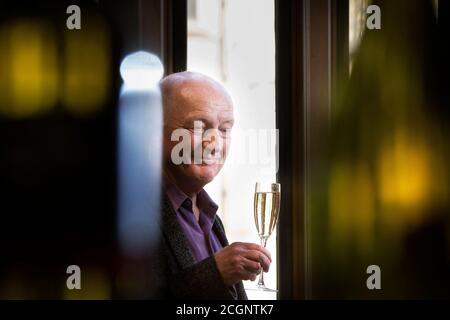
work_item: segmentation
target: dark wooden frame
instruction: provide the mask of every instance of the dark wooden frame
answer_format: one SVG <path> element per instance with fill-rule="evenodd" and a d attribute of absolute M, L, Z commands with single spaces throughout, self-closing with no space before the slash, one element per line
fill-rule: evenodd
<path fill-rule="evenodd" d="M 311 248 L 311 186 L 317 178 L 310 174 L 320 168 L 322 147 L 326 145 L 329 121 L 331 115 L 333 98 L 340 87 L 339 78 L 348 76 L 348 0 L 275 0 L 276 58 L 276 123 L 279 130 L 279 164 L 278 179 L 283 189 L 283 198 L 278 228 L 278 278 L 280 299 L 309 299 L 313 297 L 313 280 L 311 264 L 312 255 Z"/>
<path fill-rule="evenodd" d="M 187 0 L 160 0 L 163 14 L 165 18 L 163 22 L 163 38 L 165 41 L 163 48 L 163 56 L 166 74 L 183 71 L 187 70 Z"/>
<path fill-rule="evenodd" d="M 159 56 L 164 65 L 165 75 L 175 72 L 186 70 L 187 56 L 187 0 L 128 0 L 130 1 L 105 2 L 101 4 L 102 9 L 106 12 L 113 22 L 117 30 L 121 45 L 121 57 L 138 50 L 143 50 L 151 52 Z"/>

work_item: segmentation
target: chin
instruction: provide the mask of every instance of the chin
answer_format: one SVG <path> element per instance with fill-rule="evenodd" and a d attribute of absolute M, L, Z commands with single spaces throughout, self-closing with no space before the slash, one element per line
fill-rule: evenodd
<path fill-rule="evenodd" d="M 185 168 L 191 178 L 193 178 L 204 184 L 206 184 L 212 181 L 216 176 L 219 172 L 222 166 L 218 164 L 208 165 L 204 164 L 200 165 L 192 164 Z"/>

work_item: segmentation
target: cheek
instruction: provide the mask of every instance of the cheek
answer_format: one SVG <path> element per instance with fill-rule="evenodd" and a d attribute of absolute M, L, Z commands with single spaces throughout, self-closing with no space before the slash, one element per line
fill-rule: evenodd
<path fill-rule="evenodd" d="M 166 139 L 163 144 L 163 153 L 165 158 L 171 157 L 170 156 L 170 155 L 172 147 L 168 141 Z"/>
<path fill-rule="evenodd" d="M 174 141 L 170 141 L 170 138 L 169 140 L 165 140 L 163 146 L 163 150 L 164 156 L 166 159 L 170 159 L 171 157 L 173 148 L 180 142 Z"/>

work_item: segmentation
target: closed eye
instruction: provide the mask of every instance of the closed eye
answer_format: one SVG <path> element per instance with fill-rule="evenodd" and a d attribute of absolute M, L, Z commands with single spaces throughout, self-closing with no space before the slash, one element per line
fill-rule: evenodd
<path fill-rule="evenodd" d="M 186 129 L 194 131 L 192 130 L 196 129 L 205 129 L 206 126 L 204 121 L 198 120 L 194 120 L 196 121 L 192 121 L 188 122 L 186 126 L 185 127 Z"/>

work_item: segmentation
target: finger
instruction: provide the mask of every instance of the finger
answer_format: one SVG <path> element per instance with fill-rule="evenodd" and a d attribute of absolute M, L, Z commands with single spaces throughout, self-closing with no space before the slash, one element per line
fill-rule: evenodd
<path fill-rule="evenodd" d="M 259 273 L 261 270 L 261 264 L 252 260 L 244 258 L 244 261 L 243 265 L 246 270 L 253 273 Z"/>
<path fill-rule="evenodd" d="M 265 255 L 269 258 L 270 262 L 272 262 L 271 254 L 268 249 L 261 246 L 260 247 L 260 248 Z"/>
<path fill-rule="evenodd" d="M 257 275 L 257 273 L 249 272 L 245 271 L 247 272 L 243 272 L 242 279 L 243 280 L 249 280 L 254 281 L 256 279 Z"/>
<path fill-rule="evenodd" d="M 268 258 L 264 255 L 261 255 L 261 259 L 260 263 L 264 271 L 264 272 L 268 272 L 270 267 L 271 261 L 267 259 Z"/>
<path fill-rule="evenodd" d="M 261 257 L 261 256 L 265 256 L 264 254 L 257 250 L 248 250 L 244 252 L 243 255 L 245 258 L 258 262 L 260 262 L 262 258 Z"/>
<path fill-rule="evenodd" d="M 265 248 L 264 247 L 257 244 L 251 243 L 243 243 L 241 244 L 247 248 L 247 249 L 252 250 L 257 250 L 261 252 L 267 256 L 270 261 L 272 261 L 271 255 L 269 251 Z"/>
<path fill-rule="evenodd" d="M 245 252 L 244 257 L 251 260 L 255 262 L 259 262 L 265 272 L 268 272 L 271 262 L 267 256 L 259 251 L 255 250 L 252 250 Z"/>

